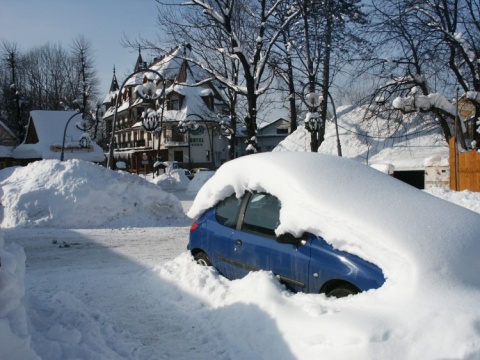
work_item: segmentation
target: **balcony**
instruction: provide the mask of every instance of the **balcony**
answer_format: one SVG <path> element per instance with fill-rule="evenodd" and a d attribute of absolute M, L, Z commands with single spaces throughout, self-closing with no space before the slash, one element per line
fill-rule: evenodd
<path fill-rule="evenodd" d="M 146 145 L 145 139 L 144 141 L 143 139 L 141 140 L 132 141 L 126 142 L 116 143 L 115 146 L 116 149 L 132 148 L 145 147 Z"/>
<path fill-rule="evenodd" d="M 163 145 L 167 147 L 181 147 L 188 146 L 188 135 L 186 134 L 174 134 L 174 136 L 169 136 L 164 139 Z"/>

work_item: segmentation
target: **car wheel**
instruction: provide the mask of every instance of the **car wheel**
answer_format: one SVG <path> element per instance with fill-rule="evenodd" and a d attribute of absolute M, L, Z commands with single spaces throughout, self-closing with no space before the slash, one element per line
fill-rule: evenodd
<path fill-rule="evenodd" d="M 203 252 L 199 252 L 194 255 L 194 259 L 199 265 L 206 266 L 212 266 L 212 264 L 208 256 L 208 255 Z"/>
<path fill-rule="evenodd" d="M 351 284 L 344 284 L 334 288 L 326 293 L 326 297 L 331 297 L 340 298 L 359 293 L 360 291 L 357 287 Z"/>

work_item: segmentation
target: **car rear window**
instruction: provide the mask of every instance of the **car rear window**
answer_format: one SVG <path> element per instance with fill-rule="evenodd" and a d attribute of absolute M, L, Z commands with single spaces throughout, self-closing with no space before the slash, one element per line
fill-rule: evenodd
<path fill-rule="evenodd" d="M 236 198 L 235 194 L 219 202 L 216 208 L 216 218 L 217 222 L 225 226 L 230 227 L 236 229 L 237 220 L 242 200 L 242 198 L 238 199 Z"/>

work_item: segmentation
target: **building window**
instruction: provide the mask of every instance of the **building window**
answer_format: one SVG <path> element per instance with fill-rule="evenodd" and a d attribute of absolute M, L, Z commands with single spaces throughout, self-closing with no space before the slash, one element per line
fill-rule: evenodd
<path fill-rule="evenodd" d="M 284 134 L 288 135 L 288 128 L 277 128 L 276 131 L 277 134 Z"/>
<path fill-rule="evenodd" d="M 181 99 L 179 95 L 177 94 L 172 94 L 169 99 L 168 105 L 167 108 L 169 110 L 180 110 L 181 106 Z"/>
<path fill-rule="evenodd" d="M 174 151 L 174 161 L 181 162 L 183 162 L 183 151 Z"/>
<path fill-rule="evenodd" d="M 214 97 L 212 95 L 203 97 L 202 98 L 209 110 L 214 110 Z"/>
<path fill-rule="evenodd" d="M 203 138 L 199 138 L 191 137 L 190 140 L 190 146 L 194 147 L 195 146 L 203 146 L 204 140 Z"/>

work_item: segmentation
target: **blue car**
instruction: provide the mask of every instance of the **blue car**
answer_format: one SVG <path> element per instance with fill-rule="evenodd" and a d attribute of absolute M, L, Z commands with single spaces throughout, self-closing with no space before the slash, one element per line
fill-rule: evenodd
<path fill-rule="evenodd" d="M 275 230 L 278 226 L 281 204 L 278 198 L 265 192 L 247 192 L 240 199 L 233 194 L 203 213 L 191 226 L 188 248 L 196 261 L 201 265 L 212 266 L 228 279 L 236 279 L 244 277 L 250 271 L 264 270 L 272 271 L 287 288 L 294 292 L 321 293 L 338 298 L 381 287 L 385 280 L 381 269 L 355 255 L 335 249 L 322 238 L 306 232 L 299 238 L 287 233 L 276 237 Z"/>

